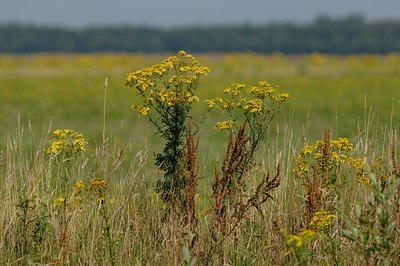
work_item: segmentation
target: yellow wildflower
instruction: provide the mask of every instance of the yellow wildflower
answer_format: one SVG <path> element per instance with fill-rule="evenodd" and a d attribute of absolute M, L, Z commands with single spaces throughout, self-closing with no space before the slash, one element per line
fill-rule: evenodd
<path fill-rule="evenodd" d="M 106 196 L 102 195 L 104 196 L 97 197 L 95 201 L 97 202 L 95 203 L 100 203 L 101 204 L 105 202 L 106 200 Z"/>
<path fill-rule="evenodd" d="M 151 110 L 150 107 L 146 106 L 134 105 L 130 108 L 133 109 L 135 109 L 140 116 L 144 116 L 148 115 L 149 111 Z"/>
<path fill-rule="evenodd" d="M 198 67 L 194 70 L 195 74 L 200 75 L 202 75 L 207 76 L 207 75 L 210 71 L 211 70 L 207 67 L 203 66 L 199 67 Z"/>
<path fill-rule="evenodd" d="M 186 56 L 187 55 L 186 51 L 181 50 L 181 51 L 178 52 L 178 56 L 181 57 Z"/>
<path fill-rule="evenodd" d="M 56 198 L 52 205 L 53 210 L 55 215 L 58 216 L 61 210 L 62 213 L 64 209 L 65 211 L 66 205 L 65 207 L 66 199 L 63 197 L 59 197 L 57 198 Z"/>
<path fill-rule="evenodd" d="M 244 84 L 234 83 L 232 84 L 224 90 L 224 93 L 229 95 L 233 98 L 235 98 L 240 95 L 241 91 L 245 86 Z"/>
<path fill-rule="evenodd" d="M 332 141 L 331 144 L 332 145 L 336 145 L 339 149 L 347 151 L 352 151 L 353 149 L 353 144 L 346 138 L 340 138 L 336 141 Z"/>
<path fill-rule="evenodd" d="M 66 142 L 62 140 L 60 141 L 53 141 L 50 146 L 46 151 L 47 154 L 57 154 L 62 150 L 65 145 Z"/>
<path fill-rule="evenodd" d="M 48 154 L 56 155 L 62 153 L 68 156 L 72 155 L 72 153 L 77 152 L 81 152 L 85 151 L 85 146 L 87 143 L 84 138 L 82 134 L 69 129 L 58 129 L 53 132 L 53 140 L 50 145 L 45 151 Z"/>
<path fill-rule="evenodd" d="M 93 178 L 95 179 L 92 179 L 90 184 L 89 187 L 90 190 L 96 190 L 103 191 L 107 189 L 107 181 L 103 180 L 105 179 L 97 178 Z"/>
<path fill-rule="evenodd" d="M 227 129 L 231 129 L 232 127 L 235 123 L 234 121 L 230 120 L 226 121 L 224 121 L 218 122 L 216 123 L 215 128 L 216 129 L 219 131 L 225 130 Z"/>
<path fill-rule="evenodd" d="M 286 101 L 289 96 L 289 94 L 287 93 L 283 93 L 279 94 L 276 94 L 272 96 L 272 99 L 279 103 L 282 103 Z"/>
<path fill-rule="evenodd" d="M 321 231 L 328 228 L 332 220 L 336 218 L 336 215 L 335 215 L 330 212 L 324 210 L 320 210 L 322 211 L 315 212 L 311 219 L 309 223 L 309 227 L 313 228 L 317 231 Z"/>
<path fill-rule="evenodd" d="M 190 104 L 191 103 L 194 101 L 200 102 L 198 101 L 200 100 L 198 96 L 191 96 L 187 98 L 187 100 Z"/>
<path fill-rule="evenodd" d="M 298 249 L 301 248 L 308 242 L 314 238 L 316 234 L 314 231 L 306 229 L 301 231 L 297 234 L 287 234 L 286 230 L 281 228 L 280 233 L 282 234 L 285 239 L 286 245 L 287 245 L 292 248 Z"/>
<path fill-rule="evenodd" d="M 312 174 L 317 174 L 324 189 L 335 189 L 337 177 L 340 173 L 341 165 L 346 164 L 350 165 L 352 168 L 357 170 L 357 178 L 359 183 L 365 184 L 369 184 L 369 177 L 365 170 L 365 164 L 362 158 L 351 158 L 350 153 L 353 149 L 353 144 L 346 138 L 338 138 L 340 139 L 325 141 L 319 140 L 314 145 L 303 148 L 298 154 L 296 158 L 296 164 L 292 171 L 296 177 L 304 181 L 304 186 L 309 187 L 310 183 L 313 178 Z M 322 176 L 320 173 L 320 169 L 328 171 L 328 175 Z M 313 167 L 317 167 L 316 171 L 312 171 Z M 328 143 L 330 145 L 326 147 Z"/>
<path fill-rule="evenodd" d="M 258 113 L 262 111 L 263 109 L 263 101 L 259 99 L 254 99 L 256 100 L 246 100 L 242 101 L 241 106 L 242 108 L 252 114 L 254 113 Z"/>
<path fill-rule="evenodd" d="M 354 159 L 352 158 L 350 159 L 350 163 L 357 171 L 357 179 L 358 183 L 363 184 L 367 186 L 369 186 L 371 182 L 370 178 L 365 168 L 365 163 L 363 159 L 361 158 Z"/>
<path fill-rule="evenodd" d="M 102 203 L 106 200 L 106 196 L 105 195 L 108 185 L 106 180 L 99 178 L 93 178 L 90 183 L 88 187 L 89 191 L 96 197 L 96 202 L 98 203 Z"/>
<path fill-rule="evenodd" d="M 65 203 L 66 199 L 63 197 L 59 197 L 53 202 L 52 207 L 55 208 L 56 208 L 62 204 Z"/>
<path fill-rule="evenodd" d="M 183 51 L 179 51 L 176 56 L 169 57 L 160 63 L 131 73 L 128 73 L 126 77 L 126 85 L 134 88 L 138 91 L 138 95 L 144 100 L 144 106 L 131 106 L 142 116 L 147 116 L 150 109 L 159 110 L 180 105 L 189 105 L 194 102 L 199 100 L 198 96 L 193 95 L 193 92 L 197 87 L 199 76 L 206 75 L 210 70 L 204 66 L 200 66 L 193 56 Z M 191 92 L 189 97 L 187 93 Z"/>
<path fill-rule="evenodd" d="M 266 86 L 262 87 L 258 87 L 256 86 L 250 87 L 247 91 L 247 93 L 252 95 L 256 98 L 263 99 L 270 96 L 275 90 L 275 89 L 271 87 L 268 83 L 264 84 L 265 83 L 259 82 Z"/>
<path fill-rule="evenodd" d="M 205 100 L 205 102 L 208 106 L 210 108 L 214 108 L 212 107 L 216 106 L 217 103 L 221 103 L 223 102 L 222 98 L 218 97 L 214 99 L 211 99 Z"/>
<path fill-rule="evenodd" d="M 222 103 L 221 108 L 224 110 L 232 110 L 235 105 L 234 103 L 228 100 L 226 100 L 226 101 Z"/>
<path fill-rule="evenodd" d="M 192 70 L 193 69 L 189 66 L 183 66 L 179 68 L 179 71 L 182 72 L 188 72 Z"/>
<path fill-rule="evenodd" d="M 84 184 L 82 181 L 77 181 L 75 184 L 75 194 L 77 194 L 81 193 L 85 185 Z"/>
<path fill-rule="evenodd" d="M 196 83 L 196 82 L 198 78 L 199 77 L 192 75 L 188 75 L 190 76 L 186 76 L 186 77 L 183 81 L 185 82 L 183 83 L 191 84 Z"/>

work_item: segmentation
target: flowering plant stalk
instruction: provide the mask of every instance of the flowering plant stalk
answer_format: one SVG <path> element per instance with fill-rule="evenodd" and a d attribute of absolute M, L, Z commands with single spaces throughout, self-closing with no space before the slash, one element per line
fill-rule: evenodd
<path fill-rule="evenodd" d="M 58 262 L 63 263 L 68 260 L 68 255 L 69 251 L 68 242 L 69 237 L 68 234 L 69 228 L 74 210 L 79 207 L 82 200 L 81 196 L 83 187 L 82 181 L 77 181 L 74 187 L 74 191 L 70 193 L 70 189 L 73 178 L 72 179 L 76 167 L 78 167 L 76 163 L 85 150 L 87 142 L 82 134 L 69 129 L 56 129 L 52 135 L 52 140 L 45 152 L 45 153 L 50 155 L 51 160 L 55 163 L 58 171 L 57 187 L 60 187 L 59 196 L 54 201 L 52 205 L 53 212 L 59 221 L 60 229 L 60 253 Z"/>
<path fill-rule="evenodd" d="M 212 240 L 217 247 L 216 251 L 222 264 L 225 264 L 225 256 L 224 245 L 235 233 L 240 224 L 253 206 L 263 217 L 262 205 L 273 197 L 271 193 L 280 185 L 280 168 L 278 163 L 274 177 L 269 172 L 262 174 L 262 178 L 253 189 L 249 185 L 249 177 L 259 174 L 254 168 L 255 164 L 255 155 L 262 140 L 265 140 L 271 122 L 280 106 L 288 97 L 288 93 L 276 93 L 277 87 L 273 87 L 265 81 L 260 81 L 257 86 L 252 86 L 248 88 L 243 84 L 233 84 L 224 90 L 228 99 L 223 99 L 219 97 L 204 101 L 210 109 L 220 108 L 229 115 L 230 120 L 217 122 L 215 128 L 220 131 L 225 130 L 230 131 L 226 152 L 222 164 L 221 171 L 215 170 L 215 181 L 213 185 L 213 195 L 214 199 L 212 223 L 215 229 L 211 234 Z"/>
<path fill-rule="evenodd" d="M 87 142 L 82 134 L 78 132 L 68 129 L 58 129 L 53 132 L 52 136 L 52 140 L 48 147 L 45 151 L 46 154 L 50 155 L 51 158 L 55 163 L 58 169 L 61 183 L 61 187 L 62 193 L 65 193 L 69 185 L 70 180 L 70 176 L 72 172 L 74 167 L 73 162 L 80 157 L 83 152 L 85 151 Z"/>
<path fill-rule="evenodd" d="M 126 84 L 134 89 L 142 101 L 142 105 L 133 105 L 132 109 L 136 110 L 139 115 L 144 117 L 152 123 L 156 128 L 157 132 L 165 141 L 165 145 L 162 153 L 158 153 L 155 157 L 158 168 L 164 172 L 164 178 L 158 181 L 157 187 L 157 191 L 161 193 L 163 200 L 178 211 L 177 208 L 184 199 L 183 193 L 184 187 L 184 177 L 180 175 L 179 166 L 179 162 L 182 158 L 182 144 L 186 135 L 187 130 L 186 121 L 190 116 L 190 112 L 193 103 L 199 101 L 199 97 L 195 95 L 196 90 L 201 76 L 205 76 L 210 70 L 204 66 L 200 66 L 199 62 L 191 55 L 181 50 L 176 56 L 169 57 L 160 63 L 148 68 L 127 74 L 126 80 Z"/>

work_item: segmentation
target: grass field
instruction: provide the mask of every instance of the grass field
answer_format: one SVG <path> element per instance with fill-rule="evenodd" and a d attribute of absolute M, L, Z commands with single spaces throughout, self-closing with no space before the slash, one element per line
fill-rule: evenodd
<path fill-rule="evenodd" d="M 278 54 L 270 56 L 250 54 L 229 54 L 225 55 L 199 55 L 198 60 L 211 69 L 209 76 L 201 81 L 198 93 L 203 100 L 222 92 L 225 87 L 234 82 L 253 84 L 261 80 L 266 80 L 272 84 L 277 85 L 290 94 L 290 98 L 277 120 L 284 121 L 293 113 L 294 131 L 300 133 L 302 125 L 307 124 L 310 136 L 314 139 L 321 136 L 324 127 L 329 127 L 335 134 L 350 137 L 354 135 L 360 122 L 364 122 L 364 116 L 369 114 L 370 107 L 375 118 L 383 124 L 390 122 L 392 112 L 399 113 L 400 83 L 398 76 L 400 69 L 400 56 L 396 54 L 383 57 L 366 55 L 341 57 L 314 55 L 309 56 L 287 57 Z M 100 139 L 102 125 L 104 80 L 108 77 L 109 83 L 107 105 L 107 130 L 109 135 L 124 141 L 135 135 L 136 128 L 146 126 L 130 109 L 136 98 L 135 92 L 123 85 L 126 73 L 154 64 L 162 59 L 165 55 L 109 55 L 60 55 L 0 56 L 0 84 L 1 88 L 0 109 L 0 124 L 3 129 L 1 133 L 2 139 L 7 131 L 12 132 L 17 126 L 18 113 L 21 117 L 21 122 L 26 125 L 29 119 L 33 125 L 47 125 L 51 120 L 54 128 L 62 127 L 79 129 L 91 140 Z M 152 133 L 144 131 L 136 138 L 150 137 Z M 205 106 L 198 104 L 196 113 L 205 112 Z"/>
<path fill-rule="evenodd" d="M 156 180 L 163 175 L 154 166 L 153 153 L 162 151 L 164 143 L 150 124 L 129 108 L 140 101 L 133 89 L 124 85 L 126 74 L 160 62 L 168 55 L 122 54 L 85 54 L 79 55 L 49 54 L 11 56 L 0 54 L 0 201 L 0 264 L 25 265 L 33 264 L 102 265 L 189 265 L 195 257 L 199 265 L 268 265 L 293 264 L 333 265 L 398 263 L 400 254 L 400 209 L 398 151 L 397 140 L 400 121 L 400 54 L 385 55 L 331 56 L 316 54 L 300 56 L 243 54 L 200 54 L 195 57 L 212 71 L 202 78 L 197 92 L 201 100 L 193 105 L 193 121 L 199 121 L 200 143 L 197 155 L 199 162 L 199 178 L 195 200 L 197 217 L 196 240 L 192 242 L 186 228 L 163 213 L 165 204 L 154 190 Z M 267 172 L 280 177 L 278 186 L 269 192 L 274 197 L 259 208 L 263 215 L 253 208 L 246 212 L 232 235 L 219 241 L 212 235 L 215 206 L 213 195 L 214 169 L 220 169 L 227 143 L 227 135 L 212 129 L 220 114 L 208 112 L 203 100 L 223 95 L 224 88 L 235 82 L 251 85 L 264 79 L 289 94 L 289 99 L 283 104 L 269 130 L 268 139 L 258 150 L 255 174 L 249 177 L 245 192 L 255 193 L 258 182 Z M 49 145 L 52 130 L 66 128 L 82 133 L 89 144 L 84 154 L 57 160 L 43 152 Z M 298 154 L 306 145 L 312 145 L 304 149 L 312 155 L 327 153 L 322 162 L 300 161 L 314 169 L 314 175 L 306 182 L 294 168 L 300 165 Z M 107 77 L 106 122 L 105 131 L 108 141 L 103 141 L 104 81 Z M 327 186 L 323 168 L 332 162 L 337 168 L 329 168 L 334 179 Z M 353 147 L 346 150 L 339 138 L 348 138 Z M 334 153 L 344 154 L 343 160 L 335 161 Z M 324 129 L 329 128 L 332 134 L 324 136 Z M 312 146 L 318 139 L 324 144 Z M 368 177 L 368 181 L 360 181 L 360 177 Z M 278 162 L 281 170 L 275 170 Z"/>

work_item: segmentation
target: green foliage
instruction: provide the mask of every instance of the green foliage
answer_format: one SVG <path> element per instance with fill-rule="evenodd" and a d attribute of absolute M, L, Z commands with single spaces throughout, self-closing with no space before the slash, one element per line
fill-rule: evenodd
<path fill-rule="evenodd" d="M 25 195 L 19 195 L 19 199 L 16 206 L 20 212 L 17 213 L 18 217 L 17 219 L 18 223 L 17 227 L 18 229 L 17 236 L 17 240 L 15 246 L 17 256 L 23 257 L 29 254 L 29 238 L 28 240 L 30 228 L 28 228 L 30 222 L 31 216 L 30 210 L 31 208 L 31 200 L 23 196 Z"/>
<path fill-rule="evenodd" d="M 375 265 L 380 264 L 388 265 L 397 263 L 400 256 L 400 250 L 399 246 L 400 242 L 399 210 L 400 204 L 400 177 L 399 173 L 394 172 L 394 174 L 390 175 L 385 186 L 374 174 L 370 174 L 371 182 L 370 191 L 366 202 L 362 205 L 358 203 L 354 205 L 354 219 L 348 222 L 347 227 L 342 233 L 344 237 L 355 243 L 362 253 L 366 263 Z"/>
<path fill-rule="evenodd" d="M 35 210 L 35 217 L 33 218 L 32 239 L 34 251 L 35 254 L 40 255 L 38 254 L 43 254 L 44 250 L 44 245 L 45 241 L 48 236 L 48 231 L 50 214 L 48 209 L 45 203 L 41 202 L 36 206 L 37 210 Z"/>
<path fill-rule="evenodd" d="M 16 216 L 17 214 L 15 229 L 16 227 L 15 256 L 20 258 L 25 262 L 30 260 L 35 261 L 40 261 L 47 256 L 42 252 L 45 250 L 45 241 L 48 236 L 49 220 L 50 216 L 48 208 L 43 202 L 38 202 L 37 198 L 28 198 L 24 191 L 20 191 L 18 195 L 18 201 L 16 205 L 17 209 Z"/>

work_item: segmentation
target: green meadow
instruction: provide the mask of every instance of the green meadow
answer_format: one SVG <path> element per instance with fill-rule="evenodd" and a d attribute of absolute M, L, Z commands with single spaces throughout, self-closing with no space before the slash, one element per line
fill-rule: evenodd
<path fill-rule="evenodd" d="M 0 55 L 0 265 L 288 265 L 397 265 L 400 257 L 400 176 L 398 136 L 400 121 L 400 54 L 339 56 L 318 54 L 291 56 L 280 54 L 264 55 L 248 53 L 226 54 L 195 54 L 196 59 L 211 70 L 207 76 L 201 76 L 196 92 L 200 102 L 193 101 L 191 115 L 194 131 L 200 138 L 198 147 L 190 135 L 186 138 L 185 163 L 197 167 L 184 169 L 183 162 L 179 160 L 180 174 L 194 176 L 195 183 L 186 182 L 184 195 L 192 195 L 183 203 L 194 208 L 193 220 L 176 210 L 170 215 L 168 203 L 155 188 L 157 180 L 163 178 L 163 170 L 154 165 L 154 153 L 161 152 L 165 143 L 152 124 L 130 107 L 142 101 L 133 88 L 125 85 L 127 74 L 157 64 L 170 55 L 164 54 L 73 54 Z M 256 145 L 238 133 L 234 136 L 215 130 L 215 122 L 226 118 L 226 112 L 209 112 L 204 100 L 224 96 L 224 91 L 232 82 L 253 86 L 264 80 L 289 95 L 267 127 L 266 141 L 258 143 L 246 164 L 245 153 Z M 229 174 L 238 177 L 239 182 L 217 188 Z M 68 137 L 73 146 L 56 142 Z"/>
<path fill-rule="evenodd" d="M 303 125 L 312 139 L 319 138 L 325 127 L 329 128 L 338 136 L 352 137 L 365 120 L 365 116 L 372 116 L 379 124 L 386 125 L 397 119 L 395 114 L 399 112 L 400 82 L 398 75 L 400 68 L 400 55 L 394 54 L 383 56 L 326 56 L 317 54 L 306 56 L 287 56 L 276 54 L 270 56 L 253 54 L 218 54 L 214 55 L 197 55 L 198 59 L 212 70 L 207 77 L 202 79 L 198 91 L 202 103 L 194 105 L 195 113 L 201 116 L 206 113 L 206 107 L 202 102 L 206 99 L 221 95 L 224 89 L 232 83 L 254 84 L 261 80 L 265 80 L 290 94 L 290 99 L 283 107 L 276 121 L 282 122 L 291 119 L 296 135 L 301 134 Z M 124 85 L 126 74 L 151 65 L 161 60 L 165 55 L 126 54 L 52 55 L 42 55 L 10 56 L 4 55 L 0 56 L 0 84 L 1 88 L 0 111 L 1 138 L 5 141 L 5 134 L 15 131 L 19 116 L 22 125 L 44 126 L 51 122 L 53 128 L 70 128 L 79 129 L 91 140 L 99 140 L 102 134 L 103 118 L 104 80 L 108 79 L 106 115 L 107 134 L 121 141 L 125 141 L 134 137 L 140 144 L 144 138 L 152 138 L 152 131 L 147 131 L 147 123 L 139 118 L 129 107 L 137 101 L 135 92 Z"/>

